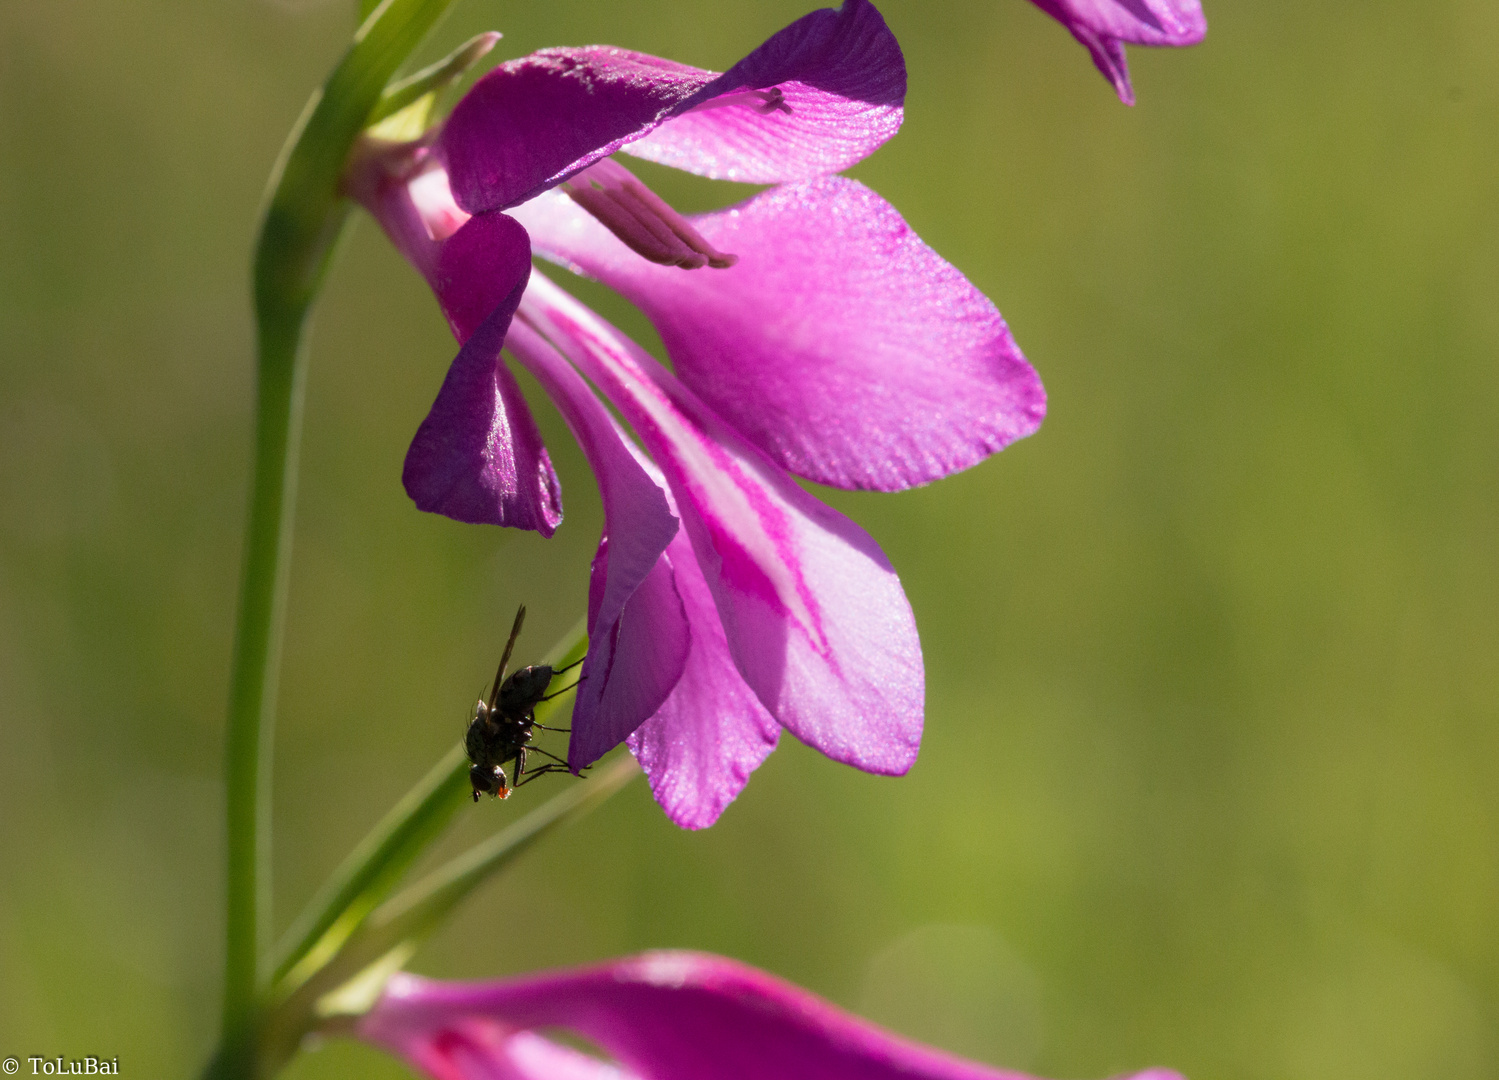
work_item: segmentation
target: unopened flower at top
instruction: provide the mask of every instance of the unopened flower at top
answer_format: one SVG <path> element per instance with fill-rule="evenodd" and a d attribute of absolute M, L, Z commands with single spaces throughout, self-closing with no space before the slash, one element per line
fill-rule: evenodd
<path fill-rule="evenodd" d="M 502 345 L 541 382 L 577 438 L 599 480 L 606 521 L 589 588 L 589 650 L 574 716 L 568 763 L 581 769 L 627 738 L 670 817 L 688 827 L 711 824 L 786 729 L 830 756 L 871 772 L 901 774 L 912 765 L 919 745 L 925 686 L 912 612 L 889 561 L 863 530 L 804 491 L 791 474 L 841 488 L 895 491 L 960 471 L 1038 427 L 1045 395 L 993 304 L 916 236 L 891 206 L 863 185 L 833 174 L 866 156 L 899 128 L 905 87 L 904 59 L 881 16 L 864 0 L 797 20 L 722 75 L 607 46 L 547 50 L 503 64 L 478 81 L 434 138 L 404 147 L 367 146 L 350 171 L 349 186 L 431 284 L 462 346 L 408 454 L 403 480 L 419 507 L 464 520 L 552 531 L 561 519 L 558 486 L 530 413 L 500 355 Z M 608 155 L 618 150 L 715 178 L 779 185 L 732 208 L 687 220 Z M 674 367 L 671 371 L 530 266 L 531 251 L 616 288 L 652 318 Z M 594 392 L 615 406 L 642 446 L 624 432 Z"/>
<path fill-rule="evenodd" d="M 1061 22 L 1090 53 L 1098 69 L 1115 88 L 1121 101 L 1135 104 L 1124 47 L 1125 43 L 1152 46 L 1185 46 L 1200 43 L 1206 34 L 1206 24 L 1199 0 L 1031 0 L 1040 8 Z"/>

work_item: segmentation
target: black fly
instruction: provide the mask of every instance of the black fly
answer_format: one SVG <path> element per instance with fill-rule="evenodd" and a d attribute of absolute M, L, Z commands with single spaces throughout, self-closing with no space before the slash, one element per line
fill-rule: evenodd
<path fill-rule="evenodd" d="M 487 701 L 481 698 L 477 703 L 465 736 L 465 747 L 471 762 L 470 777 L 475 802 L 483 794 L 507 799 L 512 789 L 546 773 L 570 771 L 565 760 L 530 744 L 533 728 L 567 732 L 567 728 L 550 728 L 535 721 L 535 709 L 538 704 L 558 695 L 547 696 L 546 692 L 554 676 L 570 669 L 583 661 L 556 670 L 545 664 L 527 666 L 506 677 L 506 669 L 525 617 L 525 607 L 521 606 L 518 611 Z M 527 771 L 527 757 L 532 752 L 552 760 Z M 514 786 L 509 785 L 502 764 L 507 761 L 513 761 Z"/>

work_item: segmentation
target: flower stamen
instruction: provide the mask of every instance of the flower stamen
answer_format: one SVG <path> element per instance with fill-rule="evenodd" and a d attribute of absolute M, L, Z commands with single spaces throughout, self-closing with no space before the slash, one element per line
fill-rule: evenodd
<path fill-rule="evenodd" d="M 613 160 L 603 159 L 576 174 L 560 185 L 561 190 L 606 227 L 627 246 L 650 262 L 693 269 L 709 266 L 720 269 L 734 266 L 738 256 L 718 251 L 680 214 L 625 168 Z"/>

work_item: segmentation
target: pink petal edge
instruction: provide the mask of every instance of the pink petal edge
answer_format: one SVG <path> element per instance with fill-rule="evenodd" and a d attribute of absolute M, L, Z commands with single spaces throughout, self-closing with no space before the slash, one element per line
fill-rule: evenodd
<path fill-rule="evenodd" d="M 893 207 L 866 186 L 842 177 L 829 177 L 770 190 L 728 209 L 692 219 L 709 242 L 740 257 L 732 269 L 684 271 L 643 261 L 567 198 L 550 193 L 515 209 L 538 253 L 619 290 L 653 319 L 680 378 L 734 428 L 791 472 L 830 486 L 891 491 L 924 484 L 967 468 L 1037 429 L 1045 413 L 1045 391 L 993 303 L 916 235 Z"/>
<path fill-rule="evenodd" d="M 439 1080 L 492 1080 L 495 1076 L 534 1077 L 540 1074 L 518 1070 L 510 1042 L 534 1028 L 559 1027 L 590 1040 L 632 1073 L 658 1080 L 734 1080 L 745 1075 L 827 1080 L 1027 1080 L 1022 1074 L 965 1060 L 901 1038 L 839 1008 L 788 982 L 726 958 L 691 952 L 655 952 L 588 967 L 480 983 L 441 983 L 402 973 L 392 977 L 374 1008 L 357 1023 L 358 1037 L 393 1052 Z M 1132 1080 L 1181 1080 L 1167 1069 L 1135 1073 Z M 586 1065 L 555 1080 L 594 1080 L 609 1073 L 590 1073 Z"/>

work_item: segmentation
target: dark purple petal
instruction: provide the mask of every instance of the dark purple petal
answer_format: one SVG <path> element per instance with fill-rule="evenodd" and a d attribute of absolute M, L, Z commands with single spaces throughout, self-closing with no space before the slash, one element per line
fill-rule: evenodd
<path fill-rule="evenodd" d="M 893 569 L 874 541 L 855 524 L 803 491 L 788 474 L 748 443 L 640 348 L 539 274 L 533 274 L 520 314 L 555 344 L 620 408 L 666 477 L 719 614 L 736 667 L 771 715 L 800 738 L 835 759 L 875 773 L 902 774 L 915 762 L 922 725 L 924 674 L 913 615 Z"/>
<path fill-rule="evenodd" d="M 358 1037 L 396 1053 L 438 1080 L 475 1080 L 539 1075 L 516 1069 L 505 1045 L 532 1028 L 559 1027 L 592 1041 L 632 1073 L 655 1080 L 742 1080 L 745 1076 L 781 1080 L 1024 1080 L 1023 1075 L 969 1061 L 905 1040 L 784 981 L 731 960 L 698 953 L 662 951 L 591 967 L 486 983 L 440 983 L 405 974 L 392 976 L 375 1008 L 358 1022 Z M 1181 1080 L 1174 1072 L 1153 1070 L 1135 1074 L 1133 1080 Z M 595 1073 L 558 1074 L 558 1080 L 595 1080 Z"/>
<path fill-rule="evenodd" d="M 864 0 L 846 0 L 843 9 L 815 11 L 778 33 L 724 75 L 627 50 L 601 46 L 550 49 L 504 63 L 480 79 L 452 111 L 436 147 L 449 172 L 457 203 L 469 212 L 508 208 L 535 195 L 680 116 L 681 135 L 660 134 L 638 149 L 644 156 L 714 176 L 767 182 L 803 178 L 847 167 L 874 149 L 898 129 L 905 86 L 904 65 L 897 45 L 876 10 Z"/>
<path fill-rule="evenodd" d="M 347 178 L 349 192 L 366 205 L 396 245 L 431 283 L 462 347 L 407 454 L 403 471 L 404 486 L 419 508 L 465 521 L 534 529 L 549 537 L 561 519 L 560 487 L 529 410 L 512 376 L 499 361 L 500 348 L 530 271 L 530 245 L 524 229 L 512 219 L 496 214 L 464 222 L 439 170 L 410 183 L 391 174 L 382 158 L 367 149 Z M 457 231 L 435 236 L 431 227 L 437 221 Z"/>
<path fill-rule="evenodd" d="M 733 268 L 687 272 L 646 263 L 564 197 L 548 194 L 515 210 L 540 253 L 613 286 L 643 309 L 656 325 L 680 378 L 740 432 L 790 471 L 833 487 L 899 490 L 957 472 L 1037 429 L 1045 413 L 1045 392 L 992 302 L 915 235 L 894 208 L 856 180 L 829 177 L 769 191 L 727 210 L 691 219 L 711 244 L 740 256 Z"/>
<path fill-rule="evenodd" d="M 784 29 L 677 110 L 673 119 L 620 148 L 630 154 L 709 177 L 752 183 L 780 183 L 838 172 L 862 160 L 896 133 L 902 121 L 907 74 L 899 45 L 875 7 L 864 0 L 847 0 L 839 10 L 816 10 Z"/>
<path fill-rule="evenodd" d="M 508 347 L 537 379 L 558 407 L 598 479 L 605 517 L 605 534 L 594 562 L 588 618 L 589 652 L 584 662 L 573 716 L 569 760 L 574 769 L 585 767 L 619 744 L 660 707 L 675 686 L 687 661 L 690 631 L 669 570 L 658 560 L 680 527 L 660 486 L 643 468 L 606 409 L 571 366 L 533 330 L 520 321 L 511 326 Z"/>
<path fill-rule="evenodd" d="M 500 352 L 530 269 L 528 245 L 521 265 L 509 265 L 510 276 L 493 279 L 469 292 L 466 284 L 440 295 L 461 338 L 466 338 L 406 455 L 403 471 L 403 486 L 419 508 L 461 521 L 533 529 L 549 537 L 562 519 L 560 487 L 539 433 L 514 377 L 500 360 Z M 467 324 L 479 311 L 472 299 L 482 288 L 487 297 L 499 293 L 495 306 L 471 328 Z M 512 220 L 495 230 L 504 235 L 517 230 L 524 244 L 524 230 Z"/>
<path fill-rule="evenodd" d="M 549 49 L 501 64 L 482 78 L 456 106 L 445 125 L 437 148 L 447 166 L 456 202 L 470 212 L 507 208 L 553 185 L 665 120 L 675 108 L 716 77 L 712 73 L 647 55 L 605 46 Z"/>
<path fill-rule="evenodd" d="M 512 315 L 519 300 L 511 295 L 518 284 L 523 289 L 530 272 L 531 246 L 526 229 L 515 219 L 502 213 L 492 212 L 471 217 L 441 244 L 430 282 L 456 338 L 463 344 L 494 311 L 504 305 Z"/>
<path fill-rule="evenodd" d="M 1031 0 L 1039 7 L 1062 23 L 1090 52 L 1098 69 L 1114 86 L 1121 100 L 1128 104 L 1134 103 L 1123 43 L 1153 46 L 1187 46 L 1202 42 L 1206 32 L 1206 24 L 1199 0 Z"/>
<path fill-rule="evenodd" d="M 781 729 L 737 671 L 712 596 L 685 532 L 673 539 L 662 565 L 669 565 L 691 628 L 691 649 L 682 676 L 662 707 L 629 738 L 628 745 L 649 778 L 655 798 L 672 821 L 687 829 L 710 827 L 744 787 L 750 775 L 774 749 Z"/>

